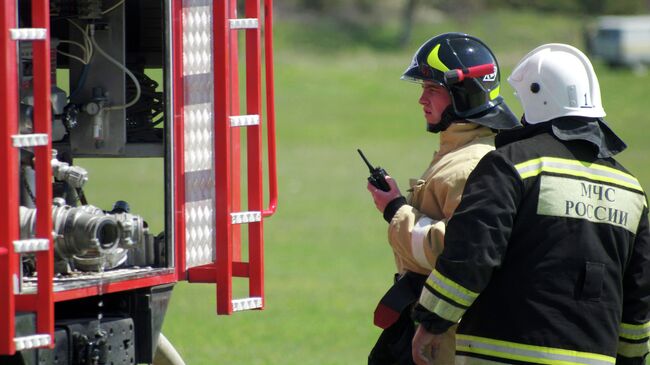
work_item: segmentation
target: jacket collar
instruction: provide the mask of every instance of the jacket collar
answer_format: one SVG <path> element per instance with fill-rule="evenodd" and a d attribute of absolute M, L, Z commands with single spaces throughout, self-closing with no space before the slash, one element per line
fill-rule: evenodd
<path fill-rule="evenodd" d="M 543 133 L 549 133 L 561 140 L 565 141 L 582 140 L 590 143 L 596 149 L 598 158 L 606 158 L 611 157 L 623 151 L 627 146 L 618 135 L 615 134 L 603 119 L 599 118 L 567 117 L 562 117 L 546 122 L 531 125 L 524 123 L 524 127 L 506 131 L 499 133 L 495 139 L 495 144 L 497 148 L 507 144 Z"/>
<path fill-rule="evenodd" d="M 550 132 L 551 128 L 550 123 L 539 123 L 537 124 L 525 124 L 523 127 L 514 129 L 501 131 L 495 138 L 495 147 L 498 148 L 517 141 L 525 139 L 530 138 L 537 135 Z"/>
<path fill-rule="evenodd" d="M 463 146 L 478 138 L 492 136 L 493 132 L 488 128 L 477 124 L 466 122 L 468 123 L 460 123 L 453 123 L 444 131 L 440 133 L 440 144 L 438 153 L 444 154 Z"/>

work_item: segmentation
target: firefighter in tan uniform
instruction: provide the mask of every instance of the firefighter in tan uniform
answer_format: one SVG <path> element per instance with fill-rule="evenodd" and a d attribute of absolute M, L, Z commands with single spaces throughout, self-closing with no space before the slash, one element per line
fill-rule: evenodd
<path fill-rule="evenodd" d="M 520 125 L 499 94 L 499 68 L 493 53 L 480 39 L 461 33 L 444 33 L 428 40 L 416 52 L 410 65 L 401 78 L 421 83 L 423 90 L 420 99 L 429 132 L 440 133 L 439 151 L 435 152 L 428 168 L 420 178 L 411 180 L 407 198 L 403 197 L 395 181 L 389 175 L 386 179 L 391 190 L 383 191 L 368 183 L 368 188 L 378 209 L 389 224 L 388 238 L 396 260 L 397 271 L 395 283 L 381 300 L 375 312 L 375 324 L 384 329 L 369 357 L 369 364 L 413 364 L 410 352 L 411 339 L 415 329 L 410 317 L 410 310 L 417 299 L 428 274 L 434 269 L 437 257 L 443 250 L 446 224 L 459 203 L 467 177 L 485 154 L 494 149 L 494 130 L 510 129 Z M 453 364 L 455 351 L 454 328 L 447 332 L 440 351 L 439 364 Z M 488 72 L 477 77 L 462 77 L 471 74 L 470 70 L 491 64 Z"/>

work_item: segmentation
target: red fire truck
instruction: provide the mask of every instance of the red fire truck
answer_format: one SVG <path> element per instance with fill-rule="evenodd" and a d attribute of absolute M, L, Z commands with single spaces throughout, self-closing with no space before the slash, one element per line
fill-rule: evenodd
<path fill-rule="evenodd" d="M 263 220 L 275 212 L 277 200 L 272 47 L 272 0 L 242 0 L 207 0 L 0 0 L 0 108 L 3 118 L 0 127 L 0 364 L 152 364 L 171 291 L 177 281 L 216 283 L 217 314 L 264 308 Z M 115 205 L 100 208 L 87 199 L 83 189 L 94 181 L 83 166 L 75 163 L 75 158 L 157 158 L 163 161 L 160 177 L 164 179 L 164 230 L 154 233 L 143 217 L 118 196 L 126 177 L 118 175 L 114 183 Z M 248 296 L 233 298 L 233 277 L 248 278 Z"/>

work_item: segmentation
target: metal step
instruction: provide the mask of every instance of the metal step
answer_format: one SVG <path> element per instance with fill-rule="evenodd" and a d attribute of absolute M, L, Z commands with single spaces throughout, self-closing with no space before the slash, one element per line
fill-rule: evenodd
<path fill-rule="evenodd" d="M 257 222 L 261 221 L 261 211 L 248 211 L 246 212 L 241 212 L 231 213 L 231 224 L 244 224 L 253 222 Z"/>
<path fill-rule="evenodd" d="M 47 35 L 47 28 L 14 28 L 10 30 L 10 36 L 12 40 L 23 40 L 27 41 L 32 40 L 42 40 L 46 39 Z"/>
<path fill-rule="evenodd" d="M 233 127 L 249 126 L 254 125 L 259 125 L 259 115 L 242 115 L 238 116 L 233 116 L 229 117 L 230 121 L 230 125 Z"/>
<path fill-rule="evenodd" d="M 49 144 L 49 139 L 47 134 L 41 133 L 36 134 L 21 134 L 12 136 L 13 146 L 19 148 L 23 147 L 27 147 L 44 146 Z"/>
<path fill-rule="evenodd" d="M 262 297 L 249 297 L 251 298 L 236 299 L 232 300 L 233 311 L 241 311 L 262 308 Z"/>
<path fill-rule="evenodd" d="M 13 242 L 14 246 L 14 253 L 27 253 L 41 251 L 45 251 L 49 250 L 49 240 L 45 239 L 41 239 L 35 238 L 36 239 L 17 240 Z"/>
<path fill-rule="evenodd" d="M 20 351 L 48 346 L 52 343 L 51 336 L 48 334 L 38 334 L 34 335 L 27 336 L 14 338 L 14 342 L 16 347 L 16 351 Z"/>
<path fill-rule="evenodd" d="M 243 18 L 239 19 L 230 19 L 229 21 L 230 25 L 230 29 L 253 29 L 258 28 L 259 24 L 258 19 L 256 18 Z"/>

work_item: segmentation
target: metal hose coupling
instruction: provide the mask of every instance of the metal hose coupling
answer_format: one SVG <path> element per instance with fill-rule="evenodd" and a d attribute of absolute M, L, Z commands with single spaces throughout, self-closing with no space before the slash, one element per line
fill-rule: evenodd
<path fill-rule="evenodd" d="M 73 207 L 57 202 L 52 211 L 54 244 L 55 254 L 58 259 L 67 259 L 77 255 L 82 255 L 90 250 L 101 253 L 108 251 L 118 245 L 120 238 L 120 230 L 115 218 L 104 213 L 101 209 L 89 205 L 78 207 Z M 20 226 L 21 238 L 31 238 L 35 236 L 35 227 L 36 209 L 20 206 Z"/>
<path fill-rule="evenodd" d="M 73 257 L 74 266 L 78 269 L 84 271 L 98 271 L 116 268 L 126 262 L 128 258 L 129 252 L 135 252 L 140 246 L 144 246 L 151 241 L 149 231 L 142 217 L 124 212 L 117 212 L 116 214 L 115 209 L 108 215 L 116 221 L 119 229 L 119 236 L 117 239 L 118 244 L 109 251 L 105 251 L 100 253 L 93 249 L 88 251 L 84 254 L 78 254 Z"/>

